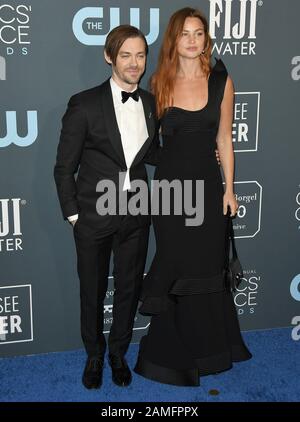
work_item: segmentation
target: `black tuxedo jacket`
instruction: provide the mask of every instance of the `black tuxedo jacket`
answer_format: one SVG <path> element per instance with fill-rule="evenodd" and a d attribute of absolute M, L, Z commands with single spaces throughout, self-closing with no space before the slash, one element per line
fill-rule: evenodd
<path fill-rule="evenodd" d="M 119 171 L 125 172 L 127 168 L 115 113 L 111 89 L 109 79 L 101 85 L 79 93 L 71 97 L 67 110 L 63 117 L 61 134 L 57 152 L 57 159 L 54 171 L 54 175 L 60 203 L 64 218 L 79 213 L 79 219 L 83 217 L 88 220 L 101 225 L 110 216 L 99 216 L 96 210 L 96 202 L 100 195 L 96 190 L 96 186 L 99 181 L 105 179 L 112 180 L 118 187 Z M 157 164 L 160 152 L 160 147 L 158 131 L 158 122 L 156 118 L 155 101 L 153 95 L 139 87 L 139 92 L 143 105 L 149 137 L 138 152 L 131 166 L 130 173 L 130 180 L 141 179 L 147 181 L 147 175 L 144 163 Z M 150 223 L 150 218 L 143 219 L 144 223 Z M 77 178 L 74 176 L 78 172 Z"/>

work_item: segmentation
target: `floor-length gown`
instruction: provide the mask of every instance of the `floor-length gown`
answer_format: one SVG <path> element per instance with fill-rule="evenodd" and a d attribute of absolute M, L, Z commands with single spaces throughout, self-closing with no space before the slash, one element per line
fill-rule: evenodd
<path fill-rule="evenodd" d="M 159 164 L 155 170 L 154 179 L 171 181 L 204 180 L 204 220 L 200 226 L 186 226 L 186 218 L 192 218 L 185 213 L 178 215 L 170 215 L 152 215 L 156 243 L 156 253 L 149 271 L 145 278 L 141 297 L 142 303 L 140 313 L 152 316 L 148 332 L 141 340 L 138 359 L 134 370 L 144 377 L 167 384 L 190 386 L 199 386 L 199 376 L 216 373 L 230 368 L 232 363 L 249 359 L 251 355 L 242 339 L 232 294 L 224 289 L 223 275 L 225 256 L 225 239 L 228 217 L 223 215 L 223 187 L 221 173 L 215 156 L 216 140 L 220 117 L 220 108 L 228 75 L 222 60 L 217 60 L 208 78 L 208 102 L 202 110 L 190 111 L 177 107 L 170 107 L 162 119 L 163 148 Z M 196 200 L 195 182 L 193 188 L 193 200 Z"/>

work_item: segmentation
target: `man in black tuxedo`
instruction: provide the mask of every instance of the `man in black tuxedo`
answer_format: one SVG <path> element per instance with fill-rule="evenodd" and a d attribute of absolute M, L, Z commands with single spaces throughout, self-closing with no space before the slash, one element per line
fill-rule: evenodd
<path fill-rule="evenodd" d="M 106 295 L 109 271 L 109 264 L 112 251 L 114 256 L 114 284 L 113 321 L 108 339 L 109 359 L 113 380 L 117 385 L 126 386 L 131 383 L 131 374 L 125 359 L 125 354 L 130 343 L 146 259 L 150 220 L 150 215 L 99 215 L 95 205 L 100 194 L 95 191 L 99 181 L 108 180 L 113 181 L 118 191 L 128 191 L 128 200 L 133 193 L 129 191 L 132 181 L 138 179 L 147 181 L 147 175 L 144 163 L 156 164 L 159 154 L 158 123 L 156 119 L 154 96 L 138 87 L 138 83 L 145 69 L 148 47 L 145 37 L 138 29 L 128 25 L 122 25 L 109 32 L 104 49 L 105 58 L 112 68 L 112 77 L 101 85 L 79 93 L 71 97 L 66 113 L 63 117 L 61 134 L 54 173 L 59 199 L 64 218 L 69 220 L 73 226 L 77 253 L 77 265 L 80 282 L 81 314 L 81 334 L 88 357 L 83 374 L 82 381 L 86 388 L 98 388 L 101 384 L 106 342 L 103 333 L 103 302 Z M 119 184 L 119 172 L 125 175 L 125 180 Z"/>

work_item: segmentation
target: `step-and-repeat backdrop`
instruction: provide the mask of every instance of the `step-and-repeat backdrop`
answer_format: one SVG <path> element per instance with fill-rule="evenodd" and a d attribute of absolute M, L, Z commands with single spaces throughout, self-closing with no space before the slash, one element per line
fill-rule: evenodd
<path fill-rule="evenodd" d="M 213 56 L 222 58 L 235 84 L 235 109 L 232 129 L 236 161 L 236 176 L 235 189 L 240 206 L 234 225 L 237 245 L 244 270 L 244 282 L 234 298 L 242 330 L 291 326 L 291 338 L 297 341 L 300 321 L 300 261 L 299 257 L 300 195 L 299 162 L 300 158 L 299 119 L 300 60 L 299 29 L 300 2 L 296 0 L 212 0 L 162 2 L 145 0 L 141 1 L 75 0 L 64 2 L 57 0 L 3 0 L 0 4 L 0 355 L 5 356 L 81 348 L 79 317 L 79 284 L 76 271 L 76 256 L 71 226 L 62 219 L 53 178 L 53 169 L 63 114 L 69 97 L 77 92 L 99 84 L 109 76 L 110 69 L 103 59 L 103 47 L 108 31 L 119 24 L 130 23 L 140 28 L 145 34 L 150 47 L 146 73 L 141 83 L 145 88 L 155 67 L 163 33 L 170 16 L 176 10 L 186 6 L 199 7 L 207 15 L 214 45 Z M 105 331 L 109 331 L 112 319 L 113 280 L 111 276 L 104 310 Z M 133 339 L 136 343 L 147 328 L 148 319 L 137 314 Z M 152 231 L 145 272 L 149 268 L 155 249 L 155 241 Z M 149 167 L 149 176 L 153 175 L 153 168 Z"/>

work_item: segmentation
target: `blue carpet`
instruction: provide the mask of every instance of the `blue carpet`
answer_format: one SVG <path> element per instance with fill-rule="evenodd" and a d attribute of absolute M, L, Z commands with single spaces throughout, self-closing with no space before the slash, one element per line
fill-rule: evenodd
<path fill-rule="evenodd" d="M 104 373 L 103 384 L 100 390 L 86 390 L 81 383 L 81 377 L 86 358 L 83 350 L 68 352 L 44 354 L 0 359 L 0 402 L 37 402 L 41 401 L 62 402 L 129 402 L 133 401 L 144 402 L 238 402 L 261 402 L 300 401 L 300 376 L 299 353 L 300 341 L 296 342 L 291 339 L 291 328 L 246 332 L 242 334 L 253 356 L 252 360 L 234 364 L 232 369 L 217 375 L 201 377 L 201 387 L 178 387 L 160 384 L 156 382 L 149 381 L 135 374 L 131 385 L 126 388 L 121 388 L 114 385 L 111 380 L 110 369 L 106 361 Z M 139 346 L 132 344 L 128 352 L 127 357 L 129 365 L 133 368 Z M 215 396 L 210 394 L 210 389 L 217 389 L 220 393 Z"/>

